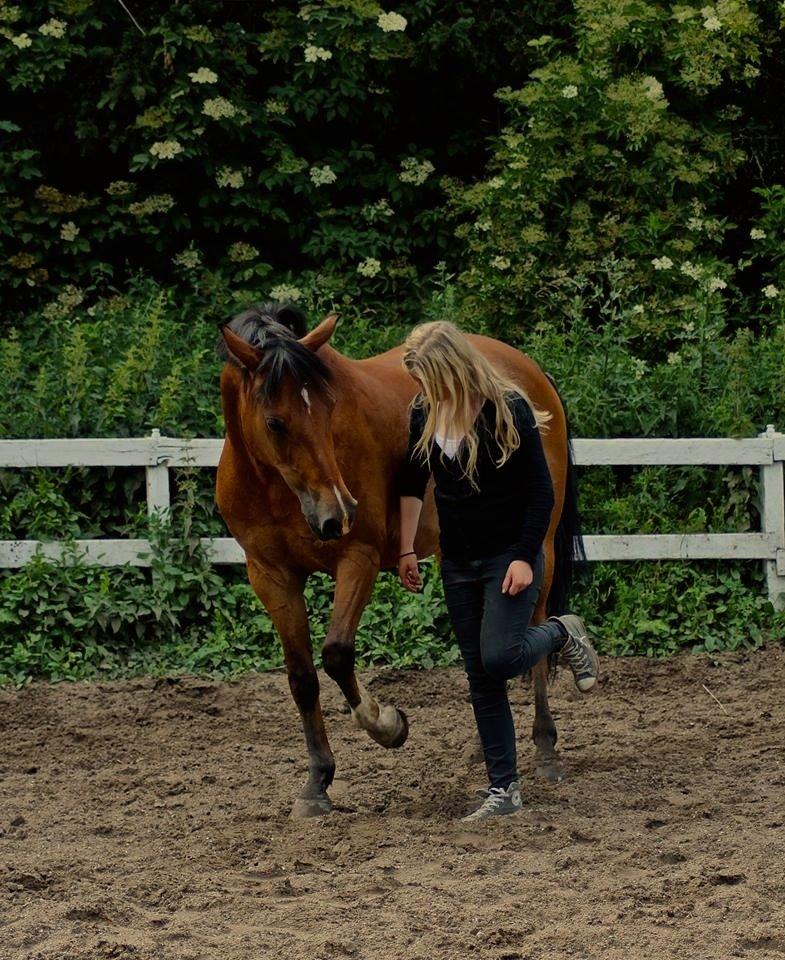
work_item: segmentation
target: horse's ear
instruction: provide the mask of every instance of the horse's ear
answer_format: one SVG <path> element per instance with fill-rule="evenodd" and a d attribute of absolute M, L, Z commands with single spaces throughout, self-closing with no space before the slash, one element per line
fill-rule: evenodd
<path fill-rule="evenodd" d="M 334 313 L 329 315 L 312 330 L 300 339 L 300 343 L 315 352 L 330 339 L 335 329 L 339 315 Z"/>
<path fill-rule="evenodd" d="M 262 351 L 253 346 L 233 332 L 227 324 L 221 328 L 221 333 L 230 355 L 245 368 L 253 372 L 259 365 L 263 356 Z"/>

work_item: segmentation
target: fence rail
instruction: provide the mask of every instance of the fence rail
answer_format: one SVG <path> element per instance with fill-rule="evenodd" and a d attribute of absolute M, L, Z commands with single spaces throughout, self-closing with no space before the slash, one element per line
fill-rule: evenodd
<path fill-rule="evenodd" d="M 574 439 L 575 461 L 580 466 L 617 465 L 698 466 L 757 466 L 760 471 L 761 531 L 742 533 L 627 535 L 585 535 L 584 540 L 588 560 L 718 559 L 763 561 L 768 595 L 776 609 L 785 609 L 785 436 L 769 424 L 766 431 L 753 438 L 643 439 Z M 223 441 L 218 439 L 186 440 L 162 436 L 156 429 L 150 437 L 123 439 L 37 439 L 0 441 L 0 468 L 134 466 L 145 469 L 148 514 L 170 509 L 169 469 L 179 467 L 217 467 Z M 89 563 L 105 566 L 127 564 L 149 566 L 150 543 L 142 539 L 100 539 L 75 541 Z M 25 541 L 0 541 L 0 568 L 23 566 L 39 551 L 54 560 L 62 555 L 63 545 L 57 542 Z M 214 564 L 244 563 L 245 554 L 233 538 L 206 538 L 202 542 Z"/>

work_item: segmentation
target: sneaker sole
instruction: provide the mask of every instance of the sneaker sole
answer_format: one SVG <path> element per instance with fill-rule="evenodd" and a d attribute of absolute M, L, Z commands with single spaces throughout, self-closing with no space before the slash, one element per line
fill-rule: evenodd
<path fill-rule="evenodd" d="M 523 808 L 522 806 L 517 808 L 483 817 L 472 817 L 471 815 L 460 818 L 460 822 L 480 822 L 485 820 L 494 819 L 502 817 L 514 815 L 522 812 Z"/>

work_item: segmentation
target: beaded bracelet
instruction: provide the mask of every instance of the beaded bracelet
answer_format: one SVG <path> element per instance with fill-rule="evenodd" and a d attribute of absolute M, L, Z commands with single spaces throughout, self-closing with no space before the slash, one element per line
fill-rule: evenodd
<path fill-rule="evenodd" d="M 409 552 L 399 555 L 399 559 L 403 558 L 405 556 L 413 554 L 416 554 L 416 551 L 409 551 Z"/>

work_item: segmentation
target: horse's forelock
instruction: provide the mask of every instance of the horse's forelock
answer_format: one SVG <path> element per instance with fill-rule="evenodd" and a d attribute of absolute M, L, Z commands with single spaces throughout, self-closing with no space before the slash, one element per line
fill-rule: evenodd
<path fill-rule="evenodd" d="M 270 301 L 256 304 L 234 316 L 227 325 L 233 333 L 253 346 L 262 348 L 271 337 L 298 339 L 307 333 L 307 323 L 305 313 L 293 304 Z M 217 352 L 222 359 L 232 361 L 231 356 L 222 337 L 220 337 L 217 346 Z"/>
<path fill-rule="evenodd" d="M 318 355 L 300 342 L 299 338 L 307 332 L 305 314 L 293 305 L 270 303 L 258 304 L 235 316 L 228 324 L 229 329 L 246 342 L 262 351 L 262 358 L 258 371 L 262 379 L 255 393 L 260 400 L 269 401 L 276 397 L 285 379 L 291 376 L 299 388 L 307 384 L 316 392 L 330 393 L 330 372 Z M 218 353 L 223 359 L 236 364 L 222 336 L 218 345 Z"/>
<path fill-rule="evenodd" d="M 261 381 L 257 393 L 260 399 L 267 400 L 275 399 L 285 379 L 291 377 L 298 388 L 308 385 L 315 392 L 329 394 L 331 381 L 330 371 L 318 355 L 293 337 L 268 338 L 260 366 Z"/>

